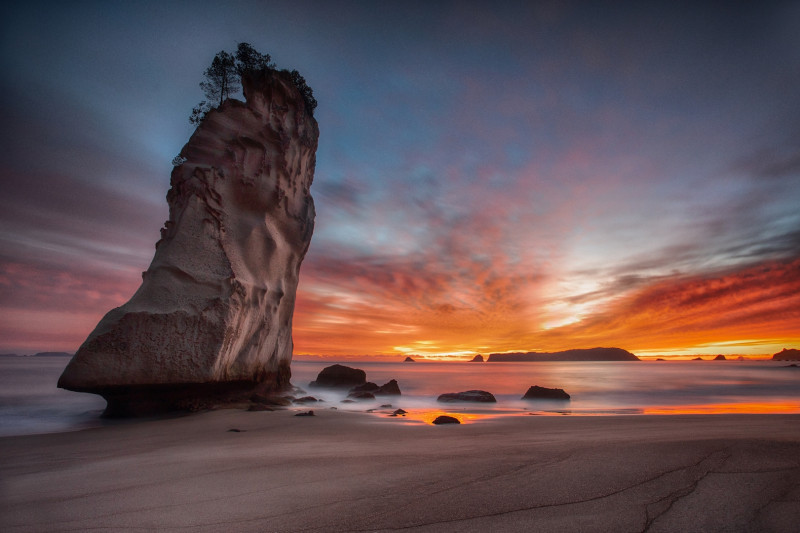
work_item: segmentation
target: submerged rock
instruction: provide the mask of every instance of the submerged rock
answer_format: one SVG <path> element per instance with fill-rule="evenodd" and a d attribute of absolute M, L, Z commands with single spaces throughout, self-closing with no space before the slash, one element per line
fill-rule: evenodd
<path fill-rule="evenodd" d="M 267 71 L 242 77 L 246 103 L 231 99 L 209 112 L 180 153 L 180 164 L 173 169 L 167 198 L 170 213 L 141 286 L 127 303 L 110 311 L 87 338 L 64 371 L 57 385 L 63 389 L 100 394 L 108 401 L 106 415 L 137 415 L 169 410 L 202 408 L 245 398 L 255 392 L 277 391 L 289 385 L 292 350 L 292 320 L 300 265 L 308 249 L 314 226 L 315 211 L 311 191 L 319 129 L 288 73 Z"/>
<path fill-rule="evenodd" d="M 441 415 L 432 421 L 432 424 L 436 425 L 449 424 L 461 424 L 460 420 L 454 417 L 446 415 Z"/>
<path fill-rule="evenodd" d="M 496 402 L 496 398 L 491 393 L 480 390 L 471 390 L 455 393 L 447 393 L 440 395 L 437 399 L 438 402 L 448 403 L 451 402 L 476 402 L 491 403 Z"/>
<path fill-rule="evenodd" d="M 366 384 L 366 375 L 365 371 L 338 364 L 336 364 L 325 368 L 319 373 L 315 381 L 310 382 L 309 386 L 314 387 L 347 388 Z"/>
<path fill-rule="evenodd" d="M 555 400 L 570 400 L 570 395 L 560 388 L 548 388 L 537 386 L 531 386 L 521 399 L 526 400 L 544 399 Z"/>

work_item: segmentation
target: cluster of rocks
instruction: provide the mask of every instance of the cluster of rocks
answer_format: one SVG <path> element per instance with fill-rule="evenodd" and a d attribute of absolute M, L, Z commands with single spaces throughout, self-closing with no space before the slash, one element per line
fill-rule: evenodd
<path fill-rule="evenodd" d="M 373 400 L 380 396 L 400 396 L 401 392 L 397 381 L 393 379 L 382 385 L 367 381 L 366 371 L 338 364 L 324 368 L 315 380 L 309 383 L 309 387 L 347 390 L 348 394 L 344 402 L 350 402 L 362 400 Z M 492 393 L 482 390 L 475 389 L 459 392 L 443 393 L 436 398 L 439 403 L 456 403 L 460 402 L 479 403 L 496 403 L 497 399 Z M 252 410 L 269 410 L 273 404 L 286 405 L 292 403 L 305 405 L 323 401 L 311 396 L 299 396 L 301 397 L 259 398 L 254 397 Z M 570 395 L 560 388 L 548 388 L 535 385 L 529 388 L 522 397 L 523 400 L 570 400 Z M 440 415 L 432 423 L 436 425 L 461 423 L 458 418 L 448 415 Z M 388 415 L 393 417 L 405 416 L 408 412 L 398 408 Z M 392 404 L 382 404 L 381 408 L 392 408 Z M 294 390 L 303 393 L 300 389 Z"/>
<path fill-rule="evenodd" d="M 470 390 L 456 393 L 446 393 L 439 396 L 436 401 L 443 403 L 462 402 L 492 403 L 496 403 L 496 398 L 491 393 L 481 390 Z M 547 388 L 534 385 L 529 388 L 522 398 L 524 400 L 535 400 L 539 399 L 548 400 L 570 400 L 570 395 L 560 388 Z"/>
<path fill-rule="evenodd" d="M 309 383 L 310 387 L 319 388 L 348 389 L 347 399 L 353 401 L 373 400 L 380 396 L 398 396 L 402 394 L 397 381 L 393 379 L 382 385 L 367 381 L 365 371 L 338 364 L 324 368 L 318 375 L 317 379 Z"/>

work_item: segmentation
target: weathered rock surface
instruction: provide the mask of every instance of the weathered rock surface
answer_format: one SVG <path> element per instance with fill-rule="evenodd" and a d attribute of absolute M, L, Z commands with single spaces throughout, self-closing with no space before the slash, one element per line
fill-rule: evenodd
<path fill-rule="evenodd" d="M 364 385 L 366 382 L 366 375 L 365 371 L 338 364 L 336 364 L 325 368 L 318 374 L 317 379 L 309 383 L 309 387 L 351 388 L 355 386 Z"/>
<path fill-rule="evenodd" d="M 441 415 L 433 420 L 432 424 L 436 425 L 449 424 L 461 424 L 460 420 L 454 417 L 446 415 Z"/>
<path fill-rule="evenodd" d="M 781 352 L 774 354 L 772 360 L 781 361 L 800 361 L 800 349 L 788 349 L 784 348 Z"/>
<path fill-rule="evenodd" d="M 551 400 L 570 400 L 570 395 L 560 388 L 548 388 L 537 386 L 530 386 L 522 398 L 524 400 L 546 399 Z"/>
<path fill-rule="evenodd" d="M 496 398 L 489 392 L 480 390 L 471 390 L 455 393 L 447 393 L 440 395 L 437 399 L 438 402 L 448 403 L 451 402 L 478 402 L 489 403 L 496 402 Z"/>
<path fill-rule="evenodd" d="M 315 211 L 310 189 L 314 174 L 318 127 L 288 75 L 272 71 L 245 76 L 242 81 L 246 103 L 230 99 L 208 114 L 181 151 L 181 163 L 173 169 L 168 200 L 170 214 L 140 288 L 126 304 L 109 312 L 84 342 L 60 378 L 58 387 L 103 395 L 108 402 L 108 415 L 133 415 L 172 409 L 200 408 L 265 391 L 278 390 L 289 384 L 292 352 L 292 319 L 300 265 L 308 249 L 314 226 Z"/>

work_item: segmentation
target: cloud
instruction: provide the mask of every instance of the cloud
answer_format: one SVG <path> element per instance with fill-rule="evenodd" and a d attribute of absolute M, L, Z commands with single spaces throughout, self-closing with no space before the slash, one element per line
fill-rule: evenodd
<path fill-rule="evenodd" d="M 799 342 L 800 336 L 797 326 L 800 321 L 800 258 L 788 260 L 764 262 L 704 276 L 677 276 L 642 285 L 577 323 L 553 330 L 542 336 L 542 342 L 550 345 L 567 342 L 580 342 L 585 345 L 617 345 L 632 349 L 667 349 L 741 340 L 761 339 L 765 344 L 778 339 Z"/>

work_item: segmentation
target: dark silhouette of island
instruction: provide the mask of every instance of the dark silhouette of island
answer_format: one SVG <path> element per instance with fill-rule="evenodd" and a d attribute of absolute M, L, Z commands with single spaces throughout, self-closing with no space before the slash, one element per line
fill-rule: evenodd
<path fill-rule="evenodd" d="M 637 356 L 621 348 L 608 348 L 599 347 L 588 349 L 573 349 L 559 352 L 495 353 L 489 355 L 488 362 L 554 362 L 577 361 L 641 361 Z"/>
<path fill-rule="evenodd" d="M 800 361 L 800 350 L 796 349 L 788 349 L 784 348 L 782 351 L 777 353 L 773 355 L 772 360 L 779 361 Z"/>
<path fill-rule="evenodd" d="M 408 356 L 407 356 L 404 361 L 405 362 L 415 362 L 415 361 L 412 357 Z"/>
<path fill-rule="evenodd" d="M 478 354 L 474 356 L 474 358 L 469 361 L 471 362 L 484 362 L 484 359 L 482 355 L 480 354 Z"/>

